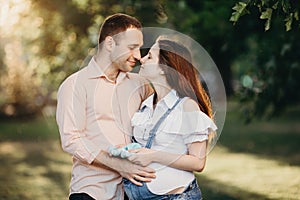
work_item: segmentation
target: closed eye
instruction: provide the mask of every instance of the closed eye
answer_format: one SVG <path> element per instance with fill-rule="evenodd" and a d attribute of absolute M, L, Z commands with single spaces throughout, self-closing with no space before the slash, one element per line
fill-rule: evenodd
<path fill-rule="evenodd" d="M 128 46 L 129 50 L 131 50 L 131 51 L 136 49 L 139 48 L 139 45 L 132 45 Z"/>

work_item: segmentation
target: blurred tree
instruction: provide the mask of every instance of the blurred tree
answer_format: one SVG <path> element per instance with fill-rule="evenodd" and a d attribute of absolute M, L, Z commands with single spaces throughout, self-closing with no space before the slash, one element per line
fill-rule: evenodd
<path fill-rule="evenodd" d="M 37 51 L 39 47 L 33 44 L 35 40 L 39 37 L 39 28 L 43 20 L 35 15 L 30 15 L 31 2 L 27 0 L 23 1 L 2 1 L 0 13 L 1 18 L 0 23 L 0 44 L 3 51 L 1 54 L 1 75 L 0 79 L 1 89 L 1 111 L 7 115 L 16 115 L 31 114 L 36 112 L 36 104 L 40 104 L 39 100 L 39 94 L 38 85 L 41 80 L 35 75 L 38 73 L 43 73 L 43 71 L 36 71 L 37 62 L 28 62 Z"/>
<path fill-rule="evenodd" d="M 41 112 L 44 106 L 55 102 L 58 86 L 65 77 L 77 70 L 85 64 L 88 59 L 87 55 L 92 55 L 97 44 L 99 28 L 105 16 L 118 12 L 124 12 L 132 15 L 140 9 L 145 9 L 146 1 L 141 2 L 128 0 L 119 1 L 115 0 L 108 1 L 100 0 L 70 0 L 66 1 L 54 0 L 50 1 L 46 0 L 9 0 L 5 1 L 1 0 L 0 17 L 0 70 L 1 74 L 0 79 L 0 116 L 20 117 L 21 116 L 35 115 Z M 154 8 L 155 3 L 150 3 L 150 9 Z M 147 17 L 143 17 L 149 21 Z"/>
<path fill-rule="evenodd" d="M 79 66 L 80 60 L 77 58 L 84 58 L 82 48 L 87 49 L 89 42 L 87 37 L 78 37 L 78 33 L 83 30 L 80 26 L 88 27 L 90 20 L 85 20 L 90 16 L 81 15 L 75 6 L 65 1 L 48 1 L 26 0 L 14 1 L 11 0 L 2 2 L 0 28 L 0 44 L 4 50 L 1 54 L 1 67 L 0 88 L 1 92 L 0 105 L 0 114 L 5 116 L 18 117 L 22 116 L 35 115 L 40 112 L 45 105 L 54 101 L 58 85 L 65 77 L 69 73 Z M 62 69 L 63 65 L 67 67 Z"/>
<path fill-rule="evenodd" d="M 241 78 L 239 90 L 239 96 L 241 100 L 243 110 L 247 117 L 246 119 L 250 120 L 254 117 L 271 117 L 276 116 L 283 111 L 290 105 L 299 104 L 300 95 L 297 91 L 300 85 L 298 78 L 300 70 L 300 65 L 299 41 L 300 37 L 299 30 L 298 11 L 300 7 L 299 1 L 249 1 L 245 4 L 240 2 L 235 5 L 231 20 L 242 29 L 248 29 L 248 40 L 247 51 L 240 55 L 240 58 L 236 65 L 241 70 L 242 66 L 247 66 Z M 261 26 L 263 22 L 252 16 L 262 16 L 259 18 L 264 19 L 263 15 L 266 15 L 265 10 L 269 8 L 273 10 L 262 28 L 254 30 L 250 30 L 247 28 L 251 22 Z M 238 18 L 245 13 L 247 8 L 247 13 L 252 13 L 252 15 L 246 15 L 242 18 Z M 292 19 L 286 16 L 292 16 Z"/>
<path fill-rule="evenodd" d="M 237 29 L 233 28 L 228 19 L 230 15 L 231 11 L 232 2 L 228 1 L 221 1 L 215 2 L 207 0 L 197 1 L 182 0 L 175 3 L 170 1 L 166 1 L 166 9 L 169 19 L 169 23 L 173 25 L 173 28 L 190 36 L 200 43 L 208 52 L 211 56 L 216 64 L 220 72 L 223 79 L 227 95 L 232 95 L 233 93 L 231 64 L 235 60 L 237 52 L 239 52 L 244 49 L 244 42 L 245 35 L 237 33 Z M 236 42 L 238 39 L 239 43 Z"/>
<path fill-rule="evenodd" d="M 215 1 L 206 0 L 200 1 L 180 0 L 176 1 L 158 0 L 153 1 L 141 0 L 113 0 L 109 1 L 101 0 L 68 0 L 64 1 L 56 0 L 8 0 L 1 1 L 0 16 L 0 93 L 0 113 L 7 116 L 18 116 L 38 113 L 46 104 L 55 102 L 57 88 L 64 78 L 84 65 L 86 56 L 93 53 L 97 44 L 98 34 L 100 25 L 106 16 L 117 12 L 121 12 L 136 16 L 142 22 L 144 27 L 157 26 L 174 29 L 190 36 L 200 43 L 208 52 L 212 56 L 220 71 L 224 81 L 227 93 L 230 95 L 237 91 L 243 103 L 245 113 L 250 118 L 254 116 L 273 115 L 283 109 L 290 103 L 296 103 L 300 100 L 296 89 L 299 85 L 296 75 L 299 71 L 299 54 L 297 50 L 299 38 L 297 25 L 298 1 L 269 1 L 263 0 L 249 1 L 245 4 L 237 3 L 232 14 L 233 1 Z M 257 16 L 263 15 L 273 26 L 266 32 L 262 31 L 266 28 L 265 22 L 249 15 L 239 18 L 246 10 Z M 280 28 L 284 24 L 283 17 L 292 13 L 293 21 L 286 24 L 291 24 L 291 29 L 287 32 Z M 273 8 L 271 19 L 265 12 L 267 8 Z M 235 27 L 229 20 L 231 15 L 231 21 L 235 21 Z M 285 12 L 281 12 L 282 8 L 287 8 Z M 274 3 L 279 2 L 274 9 Z"/>
<path fill-rule="evenodd" d="M 253 85 L 249 87 L 243 85 L 241 92 L 244 96 L 242 100 L 250 105 L 244 108 L 250 118 L 254 116 L 264 117 L 272 117 L 281 113 L 287 106 L 291 105 L 298 104 L 300 99 L 300 93 L 297 91 L 300 86 L 299 78 L 300 70 L 300 59 L 299 46 L 300 35 L 298 30 L 293 30 L 288 33 L 281 29 L 273 28 L 273 30 L 257 38 L 257 43 L 252 50 L 257 52 L 255 62 L 253 62 L 251 79 L 256 79 Z"/>
<path fill-rule="evenodd" d="M 168 17 L 168 23 L 172 25 L 175 29 L 190 35 L 206 48 L 212 57 L 217 65 L 223 78 L 227 94 L 233 94 L 234 88 L 241 101 L 241 110 L 247 122 L 255 117 L 270 117 L 275 116 L 280 113 L 289 105 L 299 103 L 299 95 L 296 91 L 300 83 L 297 79 L 297 75 L 299 71 L 299 53 L 298 49 L 299 33 L 298 13 L 299 7 L 299 1 L 269 1 L 265 0 L 257 1 L 247 1 L 247 10 L 255 15 L 261 15 L 261 19 L 267 19 L 266 23 L 258 18 L 254 18 L 249 15 L 245 16 L 233 27 L 230 21 L 236 13 L 232 13 L 231 8 L 234 2 L 230 1 L 220 1 L 216 2 L 208 1 L 196 1 L 183 0 L 175 2 L 166 1 L 164 6 Z M 273 29 L 269 30 L 271 19 L 264 10 L 271 6 L 274 9 L 272 19 Z M 285 32 L 282 25 L 285 23 L 287 32 Z M 293 16 L 294 23 L 287 16 Z M 235 5 L 234 10 L 238 10 L 245 7 L 238 8 Z M 267 28 L 269 32 L 264 32 Z M 260 7 L 257 11 L 256 7 Z"/>

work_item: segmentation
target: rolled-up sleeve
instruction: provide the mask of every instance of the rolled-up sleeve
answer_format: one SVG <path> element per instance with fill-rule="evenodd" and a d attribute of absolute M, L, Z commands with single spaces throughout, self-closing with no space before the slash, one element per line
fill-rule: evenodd
<path fill-rule="evenodd" d="M 87 137 L 87 133 L 86 129 L 87 125 L 87 97 L 86 90 L 83 84 L 79 84 L 77 80 L 77 74 L 74 74 L 65 80 L 60 87 L 58 91 L 57 100 L 57 104 L 56 119 L 59 129 L 61 140 L 63 150 L 71 154 L 83 162 L 92 163 L 100 151 L 100 148 L 95 145 L 92 140 Z"/>

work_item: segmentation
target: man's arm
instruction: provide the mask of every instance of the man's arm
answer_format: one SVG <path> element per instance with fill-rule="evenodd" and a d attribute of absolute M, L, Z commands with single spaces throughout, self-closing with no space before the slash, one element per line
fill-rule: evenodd
<path fill-rule="evenodd" d="M 73 155 L 78 159 L 85 163 L 91 163 L 95 158 L 99 154 L 100 150 L 94 143 L 87 138 L 86 129 L 86 92 L 84 86 L 78 83 L 80 78 L 77 74 L 73 74 L 63 82 L 58 91 L 57 100 L 57 105 L 56 118 L 59 129 L 61 140 L 63 150 Z"/>
<path fill-rule="evenodd" d="M 56 117 L 61 139 L 62 146 L 63 150 L 75 156 L 75 157 L 83 162 L 103 167 L 105 166 L 120 173 L 124 177 L 130 180 L 134 183 L 139 185 L 141 184 L 135 180 L 144 181 L 148 181 L 154 177 L 154 170 L 146 167 L 143 167 L 133 164 L 126 160 L 110 157 L 107 152 L 102 150 L 86 137 L 86 91 L 82 85 L 76 84 L 82 81 L 76 81 L 78 77 L 72 76 L 63 83 L 59 89 L 57 100 L 58 100 Z"/>

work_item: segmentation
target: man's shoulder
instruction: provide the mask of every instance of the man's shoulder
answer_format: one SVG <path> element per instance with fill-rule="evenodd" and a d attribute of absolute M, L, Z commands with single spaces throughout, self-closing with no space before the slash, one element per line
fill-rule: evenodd
<path fill-rule="evenodd" d="M 69 86 L 74 85 L 77 80 L 78 82 L 78 78 L 86 77 L 85 76 L 84 74 L 86 74 L 86 67 L 85 67 L 81 69 L 76 72 L 73 73 L 68 76 L 67 77 L 61 84 L 60 87 Z"/>

